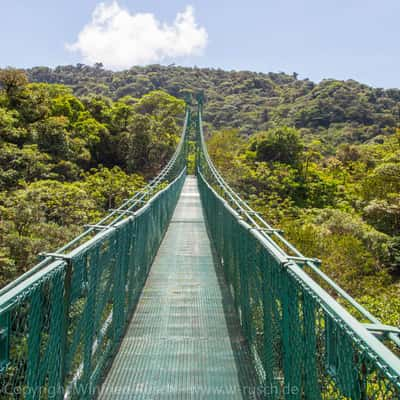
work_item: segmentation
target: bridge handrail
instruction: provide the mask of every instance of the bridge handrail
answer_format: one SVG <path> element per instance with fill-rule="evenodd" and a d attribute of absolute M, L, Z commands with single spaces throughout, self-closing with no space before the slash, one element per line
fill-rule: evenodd
<path fill-rule="evenodd" d="M 114 228 L 118 228 L 121 224 L 126 222 L 127 220 L 136 218 L 144 213 L 159 196 L 168 189 L 169 185 L 167 187 L 159 190 L 141 207 L 131 215 L 127 215 L 126 219 L 121 219 L 113 221 L 109 226 L 66 254 L 59 254 L 60 258 L 58 260 L 56 256 L 50 257 L 53 261 L 39 271 L 30 275 L 21 281 L 16 285 L 6 287 L 8 290 L 1 294 L 0 299 L 0 313 L 7 312 L 10 307 L 12 307 L 12 300 L 17 298 L 25 291 L 39 282 L 49 274 L 70 260 L 78 256 L 105 239 L 112 234 Z M 186 167 L 185 166 L 178 176 L 170 183 L 171 185 L 178 181 L 186 171 Z"/>
<path fill-rule="evenodd" d="M 155 192 L 160 185 L 169 178 L 170 178 L 177 161 L 182 154 L 182 150 L 186 143 L 186 134 L 190 116 L 190 110 L 187 106 L 185 113 L 184 123 L 178 145 L 168 163 L 164 166 L 160 173 L 154 178 L 143 188 L 137 192 L 130 198 L 126 200 L 117 208 L 112 210 L 95 224 L 90 226 L 77 236 L 66 244 L 59 248 L 50 256 L 45 255 L 41 261 L 26 272 L 18 277 L 7 285 L 0 289 L 0 311 L 4 302 L 3 295 L 9 292 L 24 281 L 27 285 L 27 280 L 33 275 L 38 273 L 43 270 L 43 273 L 48 273 L 53 268 L 47 268 L 49 264 L 53 264 L 54 269 L 59 264 L 54 262 L 58 255 L 62 256 L 65 251 L 69 250 L 74 246 L 78 244 L 86 237 L 96 232 L 96 226 L 104 227 L 103 231 L 109 229 L 117 223 L 128 216 L 132 211 L 138 208 L 151 194 Z M 97 232 L 94 237 L 101 235 L 103 232 Z M 40 273 L 35 279 L 40 279 Z M 183 163 L 179 166 L 183 169 Z"/>
<path fill-rule="evenodd" d="M 223 178 L 215 166 L 208 152 L 204 137 L 201 114 L 201 112 L 198 115 L 198 120 L 199 138 L 202 152 L 209 168 L 217 184 L 228 198 L 231 203 L 239 210 L 241 216 L 245 217 L 254 230 L 255 228 L 259 233 L 282 257 L 286 258 L 284 262 L 295 261 L 287 253 L 273 238 L 277 239 L 282 243 L 304 264 L 306 265 L 317 275 L 335 291 L 338 295 L 344 299 L 366 319 L 374 324 L 381 325 L 381 321 L 372 314 L 319 268 L 320 260 L 305 257 L 302 253 L 283 236 L 281 231 L 274 228 L 267 222 L 242 199 Z M 400 335 L 389 331 L 387 335 L 394 344 L 400 348 Z M 201 111 L 202 105 L 200 103 L 199 107 Z"/>
<path fill-rule="evenodd" d="M 300 266 L 306 264 L 353 306 L 365 317 L 376 324 L 380 324 L 379 320 L 370 313 L 321 271 L 315 264 L 313 260 L 305 257 L 282 236 L 280 232 L 274 229 L 239 196 L 225 181 L 214 165 L 209 155 L 205 141 L 202 124 L 202 103 L 199 104 L 197 123 L 199 147 L 197 157 L 197 171 L 201 185 L 204 185 L 207 189 L 245 230 L 256 239 L 288 274 L 293 276 L 296 281 L 315 297 L 324 310 L 334 317 L 338 324 L 348 330 L 355 343 L 359 343 L 357 347 L 368 354 L 368 359 L 375 360 L 379 369 L 400 392 L 400 359 L 347 310 L 341 305 L 308 274 Z M 273 238 L 277 238 L 295 253 L 295 257 L 290 256 Z M 399 336 L 391 331 L 388 336 L 396 344 L 400 343 Z M 216 228 L 218 234 L 225 234 L 217 230 L 224 232 L 224 227 Z M 215 224 L 214 219 L 210 224 Z M 221 225 L 221 219 L 217 225 Z"/>

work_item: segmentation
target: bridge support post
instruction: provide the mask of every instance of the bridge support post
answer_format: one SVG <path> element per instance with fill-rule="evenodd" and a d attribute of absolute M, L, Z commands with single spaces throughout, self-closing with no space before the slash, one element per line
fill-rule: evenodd
<path fill-rule="evenodd" d="M 38 397 L 37 393 L 40 387 L 39 377 L 40 355 L 40 351 L 39 353 L 42 331 L 43 317 L 43 307 L 42 288 L 38 285 L 31 294 L 30 303 L 30 307 L 28 323 L 29 329 L 28 341 L 27 345 L 28 349 L 27 374 L 27 388 L 28 386 L 27 400 L 36 400 Z"/>
<path fill-rule="evenodd" d="M 86 320 L 86 334 L 84 338 L 83 361 L 83 371 L 82 378 L 78 385 L 82 385 L 79 389 L 81 393 L 83 392 L 83 399 L 89 399 L 92 390 L 91 385 L 92 361 L 92 348 L 96 322 L 94 317 L 96 309 L 96 297 L 99 269 L 99 246 L 97 246 L 91 255 L 88 268 L 89 270 L 89 287 L 86 306 L 84 312 L 84 317 Z"/>
<path fill-rule="evenodd" d="M 318 380 L 317 351 L 316 309 L 314 300 L 309 293 L 305 292 L 303 294 L 303 305 L 304 313 L 303 311 L 304 325 L 304 358 L 305 356 L 304 365 L 305 370 L 304 373 L 304 377 L 306 384 L 304 388 L 305 396 L 307 398 L 312 398 L 317 400 L 321 400 L 321 388 Z"/>
<path fill-rule="evenodd" d="M 277 373 L 278 365 L 274 347 L 275 333 L 273 328 L 277 321 L 274 322 L 273 306 L 272 301 L 273 291 L 272 276 L 272 272 L 274 268 L 273 262 L 263 251 L 261 259 L 261 265 L 266 267 L 260 269 L 262 274 L 262 289 L 263 297 L 262 295 L 263 309 L 263 337 L 264 341 L 263 348 L 264 352 L 262 361 L 264 369 L 266 375 L 264 384 L 267 389 L 270 389 L 270 396 L 269 400 L 274 400 L 278 398 L 278 390 Z"/>
<path fill-rule="evenodd" d="M 288 275 L 285 271 L 281 269 L 280 274 L 281 285 L 282 323 L 281 327 L 283 347 L 284 395 L 285 400 L 300 400 L 302 396 L 302 376 L 304 367 L 303 362 L 303 346 L 301 320 L 299 316 L 301 305 L 301 300 L 298 289 L 292 283 L 292 277 Z"/>
<path fill-rule="evenodd" d="M 49 390 L 48 399 L 61 399 L 63 396 L 63 364 L 65 347 L 62 339 L 66 333 L 65 330 L 64 318 L 65 314 L 64 305 L 64 288 L 63 284 L 65 277 L 65 271 L 63 268 L 54 276 L 52 284 L 51 297 L 50 326 L 50 341 L 48 345 L 50 348 L 50 355 L 48 363 L 48 384 Z"/>
<path fill-rule="evenodd" d="M 125 291 L 125 284 L 127 260 L 127 248 L 126 244 L 127 240 L 127 225 L 125 227 L 117 230 L 117 241 L 118 255 L 114 272 L 114 286 L 113 295 L 114 299 L 113 304 L 113 326 L 114 346 L 116 346 L 120 340 L 123 326 L 124 326 Z"/>

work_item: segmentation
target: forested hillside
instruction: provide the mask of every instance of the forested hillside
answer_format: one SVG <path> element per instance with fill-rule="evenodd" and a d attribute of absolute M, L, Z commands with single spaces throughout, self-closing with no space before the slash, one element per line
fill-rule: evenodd
<path fill-rule="evenodd" d="M 95 222 L 110 209 L 121 203 L 123 199 L 128 198 L 164 165 L 175 149 L 181 129 L 184 102 L 173 97 L 164 92 L 154 91 L 137 98 L 126 96 L 116 101 L 103 97 L 99 98 L 90 94 L 77 98 L 69 87 L 63 85 L 42 83 L 29 83 L 24 71 L 12 69 L 0 70 L 0 286 L 29 269 L 36 263 L 39 252 L 52 251 L 79 233 L 84 224 Z"/>
<path fill-rule="evenodd" d="M 207 106 L 204 111 L 204 118 L 214 130 L 229 127 L 239 129 L 242 133 L 251 134 L 255 131 L 264 130 L 277 126 L 286 125 L 293 126 L 300 130 L 301 135 L 310 138 L 319 137 L 331 152 L 332 147 L 340 143 L 356 143 L 368 141 L 378 135 L 392 133 L 400 122 L 400 90 L 396 89 L 385 90 L 373 88 L 354 81 L 325 80 L 316 84 L 307 79 L 299 80 L 297 74 L 271 73 L 266 74 L 246 71 L 226 71 L 217 69 L 193 68 L 154 65 L 146 67 L 136 67 L 120 72 L 112 72 L 103 69 L 101 63 L 91 67 L 81 64 L 76 66 L 63 66 L 52 69 L 45 67 L 37 67 L 27 71 L 29 78 L 34 82 L 62 83 L 72 87 L 76 96 L 84 96 L 93 93 L 116 99 L 126 96 L 140 97 L 151 90 L 162 89 L 174 96 L 183 97 L 188 92 L 204 91 Z"/>
<path fill-rule="evenodd" d="M 293 74 L 275 73 L 268 74 L 156 65 L 115 72 L 104 70 L 100 63 L 92 67 L 81 65 L 54 68 L 38 67 L 26 71 L 30 84 L 24 79 L 16 84 L 8 85 L 3 73 L 1 82 L 3 89 L 0 99 L 1 171 L 0 181 L 1 189 L 0 262 L 3 276 L 16 274 L 34 261 L 35 249 L 52 248 L 65 236 L 64 224 L 69 238 L 77 231 L 79 225 L 93 219 L 144 183 L 142 175 L 151 176 L 172 152 L 178 131 L 177 118 L 183 108 L 182 100 L 188 93 L 205 92 L 204 116 L 210 152 L 224 176 L 269 221 L 284 230 L 287 237 L 307 255 L 322 259 L 324 270 L 354 296 L 385 322 L 397 325 L 400 315 L 400 90 L 373 88 L 354 81 L 325 80 L 317 84 Z"/>

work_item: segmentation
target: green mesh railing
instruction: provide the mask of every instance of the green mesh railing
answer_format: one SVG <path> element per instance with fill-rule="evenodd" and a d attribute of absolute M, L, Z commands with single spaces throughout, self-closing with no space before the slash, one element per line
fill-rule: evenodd
<path fill-rule="evenodd" d="M 374 323 L 369 328 L 387 336 L 395 345 L 399 343 L 398 328 L 382 326 L 373 316 L 319 270 L 316 264 L 318 260 L 306 258 L 284 239 L 279 231 L 273 229 L 229 187 L 218 172 L 209 157 L 204 139 L 201 116 L 202 105 L 200 96 L 197 123 L 198 134 L 197 171 L 201 198 L 208 228 L 219 260 L 225 272 L 226 279 L 231 291 L 245 337 L 251 349 L 260 384 L 259 391 L 261 398 L 274 399 L 324 399 L 328 400 L 339 399 L 400 399 L 400 359 L 344 308 L 305 271 L 306 266 L 316 273 L 318 277 L 367 320 Z"/>
<path fill-rule="evenodd" d="M 231 290 L 244 335 L 251 349 L 259 381 L 259 397 L 273 399 L 400 399 L 400 360 L 369 331 L 375 331 L 395 345 L 400 342 L 396 328 L 384 326 L 315 266 L 316 260 L 306 258 L 258 215 L 226 184 L 209 157 L 203 136 L 200 101 L 197 123 L 198 141 L 196 158 L 200 192 L 210 234 Z M 53 254 L 45 254 L 41 263 L 0 291 L 0 399 L 30 399 L 93 398 L 110 361 L 117 350 L 128 320 L 133 313 L 151 265 L 173 212 L 185 177 L 187 134 L 190 124 L 190 112 L 188 108 L 181 140 L 173 157 L 164 169 L 149 185 L 103 219 Z M 306 266 L 373 325 L 362 324 L 332 298 L 306 271 Z"/>
<path fill-rule="evenodd" d="M 142 190 L 95 225 L 91 226 L 78 237 L 55 253 L 43 255 L 44 260 L 31 270 L 0 291 L 0 399 L 32 399 L 90 398 L 94 397 L 108 364 L 117 350 L 126 326 L 138 301 L 153 259 L 161 242 L 178 199 L 186 175 L 186 136 L 191 112 L 187 110 L 182 136 L 174 155 L 161 173 Z"/>

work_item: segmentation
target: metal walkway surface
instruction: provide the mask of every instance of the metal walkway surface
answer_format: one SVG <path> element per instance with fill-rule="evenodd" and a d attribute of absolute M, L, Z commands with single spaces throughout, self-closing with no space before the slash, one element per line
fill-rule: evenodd
<path fill-rule="evenodd" d="M 254 398 L 255 374 L 251 366 L 250 356 L 240 332 L 240 328 L 229 291 L 224 281 L 223 273 L 214 262 L 211 246 L 207 233 L 198 190 L 196 178 L 189 176 L 185 182 L 182 193 L 168 230 L 155 259 L 136 310 L 99 394 L 100 399 L 236 399 Z"/>

